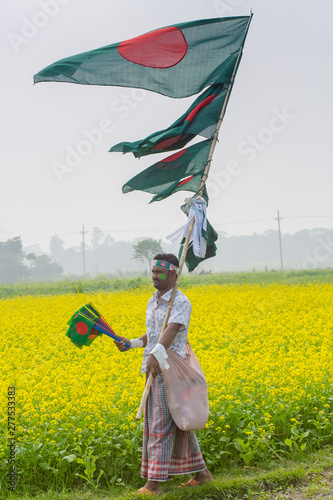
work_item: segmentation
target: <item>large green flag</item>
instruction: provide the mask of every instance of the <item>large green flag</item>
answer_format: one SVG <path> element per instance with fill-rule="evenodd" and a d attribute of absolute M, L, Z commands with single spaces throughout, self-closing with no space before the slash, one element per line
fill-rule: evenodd
<path fill-rule="evenodd" d="M 219 83 L 226 84 L 230 82 L 239 51 L 245 39 L 249 16 L 218 18 L 188 22 L 158 29 L 128 40 L 62 59 L 39 71 L 34 77 L 34 83 L 45 81 L 52 81 L 91 85 L 107 85 L 147 89 L 174 98 L 183 98 L 196 94 L 208 86 Z"/>
<path fill-rule="evenodd" d="M 184 190 L 196 193 L 199 191 L 202 176 L 204 172 L 212 142 L 213 140 L 209 139 L 182 150 L 156 163 L 143 171 L 134 177 L 125 184 L 122 189 L 124 194 L 134 190 L 139 190 L 151 193 L 155 195 L 150 202 L 159 201 L 178 191 Z"/>
<path fill-rule="evenodd" d="M 134 142 L 122 142 L 112 147 L 109 152 L 120 152 L 124 153 L 132 152 L 135 157 L 139 157 L 151 154 L 176 150 L 182 148 L 198 134 L 208 138 L 213 137 L 216 127 L 227 92 L 228 85 L 218 84 L 210 87 L 203 92 L 194 102 L 181 117 L 166 129 L 154 133 L 142 140 Z"/>

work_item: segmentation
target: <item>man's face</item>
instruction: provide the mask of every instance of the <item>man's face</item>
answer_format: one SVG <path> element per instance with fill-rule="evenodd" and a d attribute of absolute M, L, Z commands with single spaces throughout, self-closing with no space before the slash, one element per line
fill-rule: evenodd
<path fill-rule="evenodd" d="M 154 287 L 158 290 L 162 291 L 168 289 L 173 283 L 172 274 L 174 274 L 170 271 L 161 267 L 153 266 L 152 269 L 152 279 Z"/>

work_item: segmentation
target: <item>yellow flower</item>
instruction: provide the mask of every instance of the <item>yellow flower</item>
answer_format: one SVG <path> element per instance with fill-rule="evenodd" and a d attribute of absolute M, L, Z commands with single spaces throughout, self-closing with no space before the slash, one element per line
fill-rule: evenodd
<path fill-rule="evenodd" d="M 192 315 L 188 338 L 205 374 L 209 390 L 211 417 L 207 426 L 213 438 L 220 439 L 220 434 L 228 431 L 230 425 L 224 425 L 225 420 L 233 422 L 232 415 L 236 413 L 242 425 L 239 429 L 248 429 L 260 424 L 256 432 L 260 436 L 273 430 L 272 417 L 276 428 L 280 428 L 279 416 L 283 417 L 286 408 L 295 408 L 297 417 L 302 418 L 305 410 L 319 411 L 316 405 L 319 400 L 327 415 L 324 422 L 331 422 L 330 406 L 326 401 L 333 388 L 333 317 L 331 310 L 333 284 L 272 285 L 214 285 L 193 287 L 184 291 L 192 303 Z M 67 322 L 75 311 L 91 300 L 102 312 L 117 334 L 136 339 L 145 333 L 145 309 L 152 292 L 142 290 L 112 293 L 96 292 L 93 297 L 83 294 L 70 294 L 54 296 L 27 296 L 0 301 L 1 328 L 0 345 L 0 395 L 2 408 L 7 407 L 7 387 L 16 386 L 17 441 L 39 441 L 72 444 L 82 440 L 89 446 L 90 441 L 117 432 L 131 439 L 139 432 L 135 417 L 145 383 L 140 373 L 143 350 L 136 349 L 121 354 L 110 339 L 102 335 L 89 346 L 78 350 L 66 336 Z M 4 436 L 7 432 L 7 415 L 0 414 L 0 430 Z M 300 423 L 294 418 L 289 421 L 289 427 Z"/>

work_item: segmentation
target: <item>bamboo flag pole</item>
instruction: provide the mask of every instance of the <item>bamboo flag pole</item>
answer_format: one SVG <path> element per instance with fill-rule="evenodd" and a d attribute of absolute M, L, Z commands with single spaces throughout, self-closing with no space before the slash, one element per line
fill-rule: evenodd
<path fill-rule="evenodd" d="M 252 17 L 252 10 L 246 29 L 242 46 L 240 47 L 237 59 L 233 71 L 219 119 L 217 124 L 209 154 L 206 167 L 202 177 L 201 184 L 197 195 L 202 195 L 208 176 L 213 155 L 218 138 L 219 131 L 224 117 L 227 105 L 238 66 Z M 190 240 L 195 220 L 193 217 L 190 223 L 183 247 L 176 281 L 171 294 L 168 307 L 159 338 L 160 338 L 167 326 L 171 311 L 178 287 Z M 142 415 L 150 389 L 152 381 L 152 375 L 150 372 L 149 374 L 138 411 L 136 416 L 136 420 L 141 420 Z"/>
<path fill-rule="evenodd" d="M 186 238 L 184 244 L 178 270 L 177 278 L 171 294 L 168 307 L 161 331 L 160 337 L 167 326 L 171 311 L 174 299 L 175 298 L 182 270 L 185 260 L 190 238 L 194 224 L 194 217 L 190 223 Z M 142 415 L 145 405 L 150 389 L 152 381 L 152 375 L 150 371 L 145 388 L 138 411 L 136 416 L 136 420 L 141 420 Z"/>
<path fill-rule="evenodd" d="M 234 81 L 237 71 L 246 38 L 250 24 L 253 15 L 251 10 L 251 12 L 248 23 L 246 29 L 243 43 L 239 50 L 238 56 L 235 64 L 231 78 L 221 112 L 215 131 L 205 170 L 202 177 L 200 189 L 198 194 L 202 195 L 209 172 L 212 158 L 218 138 L 219 132 L 225 113 Z"/>

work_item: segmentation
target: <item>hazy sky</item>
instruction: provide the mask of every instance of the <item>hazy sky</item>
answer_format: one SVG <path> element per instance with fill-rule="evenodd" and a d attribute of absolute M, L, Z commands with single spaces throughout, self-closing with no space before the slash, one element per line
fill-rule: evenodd
<path fill-rule="evenodd" d="M 131 155 L 107 152 L 110 147 L 120 141 L 140 139 L 169 125 L 181 115 L 195 98 L 172 99 L 146 91 L 115 87 L 82 86 L 63 83 L 39 83 L 33 87 L 33 75 L 46 66 L 62 58 L 134 37 L 157 28 L 197 19 L 249 15 L 251 7 L 254 14 L 240 66 L 215 151 L 208 187 L 210 198 L 208 217 L 214 227 L 231 235 L 258 232 L 277 227 L 276 210 L 281 210 L 283 232 L 294 232 L 302 228 L 333 227 L 332 104 L 333 0 L 204 0 L 125 0 L 120 1 L 106 0 L 2 0 L 0 5 L 2 78 L 1 83 L 1 204 L 0 241 L 20 234 L 25 244 L 38 243 L 47 249 L 50 237 L 57 233 L 69 245 L 79 243 L 82 224 L 89 233 L 95 225 L 118 239 L 128 240 L 141 235 L 162 238 L 186 222 L 180 207 L 188 193 L 180 192 L 161 202 L 148 205 L 151 195 L 140 192 L 122 194 L 122 185 L 137 173 L 167 155 L 156 155 L 138 160 Z M 59 175 L 58 166 L 67 162 L 72 171 Z"/>

